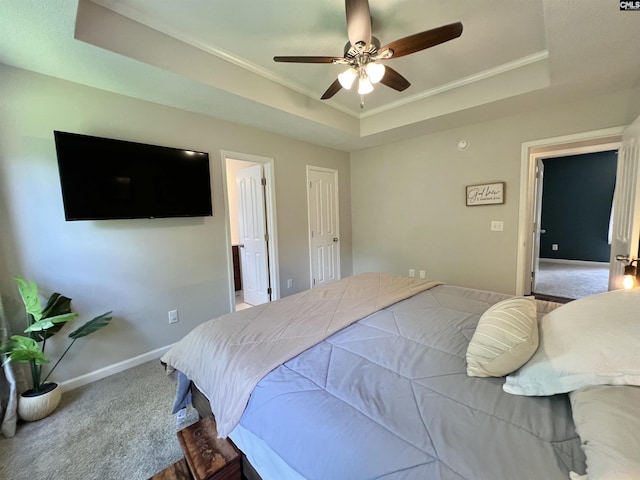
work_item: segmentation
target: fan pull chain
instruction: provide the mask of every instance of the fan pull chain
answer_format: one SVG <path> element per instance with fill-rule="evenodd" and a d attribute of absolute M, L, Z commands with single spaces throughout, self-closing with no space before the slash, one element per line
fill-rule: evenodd
<path fill-rule="evenodd" d="M 363 109 L 364 109 L 365 104 L 364 101 L 364 95 L 360 95 L 360 108 Z"/>

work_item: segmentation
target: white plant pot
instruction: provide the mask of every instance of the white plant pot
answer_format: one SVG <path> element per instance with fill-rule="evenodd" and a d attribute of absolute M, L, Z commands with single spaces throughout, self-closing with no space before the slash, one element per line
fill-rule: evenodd
<path fill-rule="evenodd" d="M 29 395 L 29 391 L 22 393 L 19 400 L 18 407 L 18 413 L 19 417 L 26 421 L 35 421 L 46 417 L 54 411 L 60 403 L 62 394 L 62 389 L 58 383 L 51 383 L 56 386 L 51 390 L 45 393 L 33 396 Z"/>

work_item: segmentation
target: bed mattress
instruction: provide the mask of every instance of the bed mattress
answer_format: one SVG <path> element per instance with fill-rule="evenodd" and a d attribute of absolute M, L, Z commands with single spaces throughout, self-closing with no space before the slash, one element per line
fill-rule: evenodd
<path fill-rule="evenodd" d="M 491 305 L 508 297 L 495 293 L 443 285 L 416 295 L 370 315 L 333 335 L 278 367 L 260 381 L 251 396 L 240 422 L 240 428 L 259 440 L 294 472 L 307 479 L 426 479 L 433 480 L 568 479 L 570 471 L 585 473 L 585 459 L 574 427 L 568 396 L 528 397 L 510 395 L 501 390 L 505 379 L 470 377 L 466 375 L 465 353 L 480 315 Z M 542 315 L 554 307 L 546 302 L 538 302 L 538 315 Z M 270 477 L 254 464 L 265 480 Z"/>

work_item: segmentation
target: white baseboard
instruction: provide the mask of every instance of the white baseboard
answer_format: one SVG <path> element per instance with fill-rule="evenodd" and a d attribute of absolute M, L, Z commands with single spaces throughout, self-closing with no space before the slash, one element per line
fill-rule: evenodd
<path fill-rule="evenodd" d="M 97 370 L 66 381 L 61 382 L 61 387 L 66 391 L 72 390 L 115 374 L 137 366 L 160 357 L 170 349 L 174 345 L 169 345 L 137 356 Z"/>
<path fill-rule="evenodd" d="M 578 260 L 559 259 L 547 258 L 539 258 L 539 263 L 548 263 L 563 264 L 579 266 L 605 266 L 609 264 L 609 262 L 584 261 Z"/>

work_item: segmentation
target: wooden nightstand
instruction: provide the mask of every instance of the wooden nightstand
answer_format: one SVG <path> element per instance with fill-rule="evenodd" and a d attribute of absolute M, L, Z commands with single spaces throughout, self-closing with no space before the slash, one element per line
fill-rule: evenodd
<path fill-rule="evenodd" d="M 185 459 L 182 459 L 153 476 L 148 480 L 193 480 L 193 477 L 192 477 Z"/>
<path fill-rule="evenodd" d="M 241 480 L 241 456 L 233 444 L 228 439 L 218 439 L 215 421 L 211 416 L 202 419 L 194 424 L 179 431 L 177 435 L 185 455 L 185 459 L 194 480 Z"/>
<path fill-rule="evenodd" d="M 226 439 L 218 439 L 215 421 L 213 416 L 209 416 L 179 431 L 177 435 L 185 457 L 149 479 L 151 480 L 242 480 L 241 455 L 231 441 Z"/>

